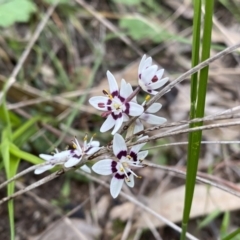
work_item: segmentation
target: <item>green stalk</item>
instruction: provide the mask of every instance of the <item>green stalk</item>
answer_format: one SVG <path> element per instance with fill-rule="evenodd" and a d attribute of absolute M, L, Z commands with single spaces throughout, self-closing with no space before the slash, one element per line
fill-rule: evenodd
<path fill-rule="evenodd" d="M 240 228 L 238 228 L 238 229 L 231 233 L 227 236 L 222 239 L 223 240 L 230 240 L 237 236 L 238 235 L 240 235 Z"/>
<path fill-rule="evenodd" d="M 181 240 L 186 240 L 186 234 L 191 208 L 195 185 L 198 163 L 202 133 L 201 131 L 200 131 L 190 133 L 188 138 L 189 142 L 188 148 L 187 167 L 186 186 L 185 195 L 184 210 L 183 214 L 182 227 Z M 191 100 L 190 119 L 197 118 L 202 118 L 204 115 L 206 93 L 207 89 L 208 73 L 208 67 L 206 67 L 200 71 L 199 80 L 197 76 L 193 76 L 191 80 Z M 208 58 L 210 54 L 212 24 L 213 6 L 214 0 L 209 0 L 205 2 L 205 11 L 204 24 L 202 44 L 202 49 L 201 62 Z M 200 22 L 201 0 L 195 0 L 194 3 L 194 36 L 198 39 L 193 39 L 193 51 L 192 60 L 193 68 L 197 63 L 197 57 L 199 52 L 200 30 Z M 190 128 L 203 125 L 202 122 L 198 123 L 190 124 Z"/>

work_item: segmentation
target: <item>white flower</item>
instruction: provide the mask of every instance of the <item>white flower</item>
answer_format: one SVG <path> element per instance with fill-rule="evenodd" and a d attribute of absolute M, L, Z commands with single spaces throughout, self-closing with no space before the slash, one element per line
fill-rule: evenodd
<path fill-rule="evenodd" d="M 113 140 L 113 150 L 114 154 L 117 158 L 117 160 L 110 159 L 106 159 L 99 161 L 92 166 L 92 170 L 97 173 L 101 175 L 108 175 L 113 174 L 113 176 L 110 185 L 110 192 L 113 198 L 116 198 L 119 194 L 121 190 L 124 180 L 129 187 L 134 187 L 134 176 L 140 178 L 132 171 L 131 167 L 144 167 L 141 163 L 143 159 L 148 155 L 148 151 L 144 151 L 138 152 L 146 143 L 136 145 L 131 148 L 129 152 L 128 152 L 125 141 L 121 135 L 115 133 Z M 138 140 L 147 139 L 149 137 L 145 136 Z"/>
<path fill-rule="evenodd" d="M 149 93 L 153 95 L 155 95 L 159 92 L 153 90 L 161 87 L 167 82 L 169 78 L 166 77 L 166 78 L 161 79 L 163 75 L 164 71 L 164 69 L 162 69 L 158 70 L 158 66 L 156 65 L 152 65 L 152 58 L 150 57 L 146 58 L 146 55 L 144 55 L 141 60 L 138 70 L 138 82 L 140 86 L 144 91 Z"/>
<path fill-rule="evenodd" d="M 124 121 L 128 120 L 128 115 L 133 116 L 138 116 L 142 114 L 144 110 L 142 106 L 134 102 L 128 101 L 128 97 L 130 96 L 126 82 L 122 78 L 120 92 L 117 83 L 113 75 L 107 70 L 107 75 L 109 86 L 110 92 L 104 90 L 103 92 L 106 96 L 99 96 L 93 97 L 89 99 L 89 103 L 94 107 L 99 110 L 104 111 L 103 116 L 107 118 L 103 124 L 100 129 L 101 132 L 105 132 L 113 128 L 112 134 L 114 135 L 120 128 L 123 122 Z"/>
<path fill-rule="evenodd" d="M 143 121 L 150 124 L 160 125 L 166 122 L 167 120 L 168 119 L 151 114 L 157 112 L 161 109 L 162 105 L 159 103 L 153 103 L 151 106 L 136 119 L 134 129 L 134 134 L 143 130 L 144 128 L 142 121 Z M 131 94 L 133 91 L 132 86 L 129 84 L 125 84 L 127 85 L 126 88 L 127 89 L 129 94 Z M 149 94 L 145 99 L 145 100 L 142 104 L 142 106 L 144 106 L 146 102 L 150 97 Z M 131 101 L 136 102 L 137 104 L 137 99 L 135 96 Z"/>
<path fill-rule="evenodd" d="M 147 122 L 145 123 L 156 125 L 160 125 L 166 122 L 167 120 L 166 118 L 160 117 L 153 114 L 151 113 L 155 113 L 157 112 L 161 109 L 162 105 L 159 103 L 153 103 L 145 112 L 141 114 L 139 118 L 137 119 L 136 120 L 134 128 L 134 134 L 143 130 L 144 128 L 142 121 Z M 142 103 L 143 107 L 146 101 L 143 101 L 145 102 L 143 104 Z"/>
<path fill-rule="evenodd" d="M 56 154 L 55 152 L 53 155 L 42 154 L 38 155 L 41 156 L 39 157 L 46 161 L 50 163 L 49 164 L 42 166 L 38 167 L 34 172 L 36 174 L 40 174 L 46 171 L 51 169 L 57 165 L 61 165 L 75 154 L 72 150 L 67 150 L 60 152 L 56 149 L 55 150 Z"/>
<path fill-rule="evenodd" d="M 80 146 L 80 145 L 76 138 L 75 137 L 75 141 L 73 141 L 73 144 L 74 150 L 69 150 L 74 152 L 73 156 L 67 160 L 67 162 L 63 165 L 67 168 L 73 167 L 74 166 L 78 164 L 82 159 L 84 155 L 89 155 L 93 154 L 99 150 L 100 149 L 99 145 L 101 144 L 97 141 L 93 141 L 93 139 L 92 137 L 89 143 L 87 143 L 87 136 L 85 136 L 83 146 Z M 89 168 L 85 165 L 81 167 L 81 169 L 87 172 L 91 172 Z"/>
<path fill-rule="evenodd" d="M 79 143 L 75 137 L 75 141 L 73 141 L 73 145 L 74 149 L 68 150 L 67 150 L 60 152 L 56 149 L 56 153 L 52 155 L 43 154 L 39 154 L 40 158 L 50 163 L 43 166 L 37 168 L 34 172 L 36 174 L 40 174 L 46 171 L 51 169 L 57 165 L 63 165 L 68 168 L 76 165 L 81 161 L 83 156 L 86 154 L 90 155 L 94 153 L 99 150 L 99 142 L 97 141 L 92 141 L 92 138 L 89 143 L 87 143 L 87 139 L 85 136 L 83 147 L 81 147 Z M 84 165 L 79 168 L 89 173 L 91 172 L 90 168 L 86 165 Z"/>

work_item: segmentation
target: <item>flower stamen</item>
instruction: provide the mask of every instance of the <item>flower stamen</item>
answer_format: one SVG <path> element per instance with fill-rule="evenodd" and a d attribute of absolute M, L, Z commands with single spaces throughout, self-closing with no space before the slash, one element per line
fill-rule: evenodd
<path fill-rule="evenodd" d="M 102 91 L 104 95 L 106 95 L 111 101 L 113 99 L 112 95 L 106 90 L 104 90 Z"/>

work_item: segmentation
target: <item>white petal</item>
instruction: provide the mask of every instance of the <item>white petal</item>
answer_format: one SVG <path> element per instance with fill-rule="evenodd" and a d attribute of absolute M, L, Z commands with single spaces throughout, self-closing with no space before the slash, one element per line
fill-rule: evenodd
<path fill-rule="evenodd" d="M 111 134 L 113 135 L 121 128 L 123 121 L 123 115 L 122 117 L 117 119 L 115 122 L 115 126 Z"/>
<path fill-rule="evenodd" d="M 118 85 L 115 78 L 111 72 L 109 71 L 107 71 L 107 76 L 109 85 L 110 93 L 112 94 L 114 92 L 119 90 L 118 87 Z"/>
<path fill-rule="evenodd" d="M 114 136 L 113 141 L 113 151 L 115 156 L 119 156 L 117 155 L 122 152 L 124 155 L 125 157 L 127 154 L 127 149 L 126 144 L 124 139 L 120 134 L 116 133 Z"/>
<path fill-rule="evenodd" d="M 144 110 L 143 106 L 142 106 L 138 104 L 133 102 L 129 102 L 129 115 L 132 116 L 138 116 L 142 114 Z"/>
<path fill-rule="evenodd" d="M 67 169 L 68 168 L 72 167 L 76 165 L 80 162 L 82 157 L 81 158 L 77 158 L 73 157 L 69 159 L 64 165 Z"/>
<path fill-rule="evenodd" d="M 151 66 L 152 64 L 152 57 L 148 57 L 144 62 L 144 64 L 142 66 L 142 70 L 143 70 Z"/>
<path fill-rule="evenodd" d="M 126 99 L 127 98 L 128 98 L 133 91 L 131 88 L 131 86 L 128 82 L 127 84 L 126 82 L 123 78 L 121 81 L 120 96 Z"/>
<path fill-rule="evenodd" d="M 38 174 L 37 175 L 42 173 L 53 168 L 55 166 L 53 165 L 46 165 L 41 167 L 40 167 L 36 169 L 35 168 L 34 174 Z"/>
<path fill-rule="evenodd" d="M 162 105 L 163 104 L 157 103 L 153 103 L 146 111 L 146 112 L 151 113 L 155 113 L 159 111 L 161 109 Z"/>
<path fill-rule="evenodd" d="M 130 174 L 129 179 L 131 181 L 127 181 L 125 177 L 125 182 L 128 186 L 132 188 L 133 186 L 134 188 L 134 178 L 133 174 Z"/>
<path fill-rule="evenodd" d="M 137 158 L 140 160 L 144 160 L 148 154 L 148 153 L 147 149 L 146 151 L 142 151 L 137 154 Z"/>
<path fill-rule="evenodd" d="M 145 84 L 148 84 L 152 82 L 152 79 L 155 75 L 158 67 L 156 65 L 152 65 L 152 66 L 146 69 L 142 72 L 141 79 Z"/>
<path fill-rule="evenodd" d="M 96 97 L 92 97 L 89 99 L 89 103 L 94 107 L 99 110 L 103 111 L 107 111 L 107 106 L 108 98 L 104 96 L 94 96 Z"/>
<path fill-rule="evenodd" d="M 138 69 L 138 74 L 140 74 L 143 68 L 144 63 L 146 59 L 146 54 L 144 54 L 140 62 Z"/>
<path fill-rule="evenodd" d="M 168 77 L 163 79 L 156 81 L 158 82 L 151 83 L 148 87 L 151 89 L 157 89 L 161 87 L 166 83 L 168 82 L 169 78 Z"/>
<path fill-rule="evenodd" d="M 136 119 L 135 124 L 134 130 L 134 134 L 139 132 L 143 130 L 144 128 L 144 127 L 140 120 L 138 119 Z"/>
<path fill-rule="evenodd" d="M 144 81 L 140 80 L 138 82 L 139 86 L 143 89 L 142 90 L 147 92 L 147 88 Z"/>
<path fill-rule="evenodd" d="M 144 113 L 139 117 L 143 120 L 150 124 L 152 124 L 159 125 L 164 123 L 168 120 L 167 119 L 160 117 L 157 116 L 152 114 Z"/>
<path fill-rule="evenodd" d="M 116 198 L 119 194 L 121 190 L 124 180 L 125 179 L 118 179 L 114 177 L 113 177 L 110 184 L 110 192 L 113 198 Z"/>
<path fill-rule="evenodd" d="M 113 118 L 111 114 L 109 115 L 108 116 L 106 120 L 105 120 L 100 129 L 100 132 L 105 132 L 112 128 L 115 124 L 115 120 Z"/>
<path fill-rule="evenodd" d="M 84 171 L 88 173 L 91 173 L 91 170 L 86 164 L 81 167 L 80 168 Z"/>
<path fill-rule="evenodd" d="M 46 161 L 51 161 L 49 160 L 53 159 L 53 155 L 41 154 L 40 153 L 39 157 Z"/>
<path fill-rule="evenodd" d="M 70 157 L 75 154 L 80 155 L 79 153 L 79 149 L 74 149 L 76 150 L 66 150 L 58 153 L 54 155 L 54 161 L 55 159 L 59 161 L 64 161 L 68 159 Z M 80 148 L 80 152 L 82 152 L 81 150 Z"/>
<path fill-rule="evenodd" d="M 90 146 L 95 147 L 99 147 L 100 146 L 100 142 L 98 141 L 91 141 L 89 144 Z"/>
<path fill-rule="evenodd" d="M 142 143 L 140 144 L 135 145 L 131 148 L 131 152 L 138 153 L 139 151 L 146 143 Z M 140 141 L 148 138 L 148 136 L 143 136 L 145 137 L 141 137 L 140 139 L 137 140 Z"/>
<path fill-rule="evenodd" d="M 158 91 L 151 90 L 151 92 L 147 91 L 149 94 L 154 95 L 158 94 Z"/>
<path fill-rule="evenodd" d="M 109 175 L 113 173 L 112 170 L 112 166 L 111 168 L 113 160 L 111 159 L 104 159 L 106 160 L 101 160 L 97 162 L 92 166 L 92 170 L 97 173 L 101 175 Z"/>
<path fill-rule="evenodd" d="M 164 71 L 164 69 L 161 69 L 157 71 L 156 74 L 157 78 L 160 80 L 162 78 Z"/>
<path fill-rule="evenodd" d="M 99 147 L 92 147 L 85 152 L 89 155 L 93 154 L 99 150 L 101 148 Z"/>
<path fill-rule="evenodd" d="M 125 122 L 129 120 L 128 114 L 127 116 L 124 112 L 123 114 L 123 122 Z"/>
<path fill-rule="evenodd" d="M 139 65 L 138 71 L 138 75 L 141 74 L 142 71 L 147 68 L 151 66 L 152 62 L 152 58 L 150 57 L 146 58 L 146 55 L 144 55 L 141 60 L 140 64 Z"/>

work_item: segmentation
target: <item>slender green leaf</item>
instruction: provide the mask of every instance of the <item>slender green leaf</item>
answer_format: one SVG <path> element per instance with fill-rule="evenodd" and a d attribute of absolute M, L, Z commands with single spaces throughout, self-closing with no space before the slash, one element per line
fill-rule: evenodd
<path fill-rule="evenodd" d="M 189 138 L 187 162 L 187 167 L 186 186 L 184 208 L 182 226 L 181 240 L 185 240 L 186 238 L 187 225 L 188 225 L 194 191 L 200 150 L 202 134 L 202 131 L 197 131 L 189 134 Z M 200 71 L 199 78 L 197 82 L 196 81 L 192 82 L 191 95 L 191 109 L 190 118 L 202 118 L 204 115 L 205 101 L 207 88 L 208 74 L 208 67 L 206 67 Z M 210 0 L 205 2 L 205 10 L 204 23 L 202 43 L 202 52 L 201 61 L 203 61 L 209 57 L 210 53 L 211 42 L 212 22 L 213 11 L 214 1 Z M 194 7 L 194 13 L 196 26 L 194 25 L 194 29 L 197 28 L 196 32 L 196 37 L 200 37 L 199 31 L 200 27 L 199 11 L 201 10 L 201 4 L 200 0 L 195 0 L 194 3 L 198 5 Z M 197 52 L 193 54 L 192 63 L 195 64 L 198 58 L 198 53 L 200 45 L 194 42 L 193 44 L 194 48 L 192 49 Z M 201 123 L 191 124 L 190 127 L 199 126 L 203 125 Z M 193 79 L 197 79 L 197 77 Z"/>
<path fill-rule="evenodd" d="M 4 128 L 6 132 L 4 135 L 7 139 L 11 139 L 12 135 L 11 124 L 9 112 L 6 105 L 6 101 L 4 97 L 3 102 L 1 106 L 1 110 L 2 114 L 1 116 L 4 123 Z M 3 135 L 2 136 L 3 138 Z"/>
<path fill-rule="evenodd" d="M 10 144 L 11 144 L 8 138 L 8 131 L 9 130 L 5 129 L 2 134 L 2 137 L 1 152 L 4 164 L 7 179 L 9 179 L 16 175 L 16 174 L 20 160 L 21 159 L 17 157 L 10 154 Z M 8 207 L 9 219 L 11 235 L 11 240 L 14 240 L 15 238 L 14 219 L 14 205 L 13 200 L 9 200 L 11 201 L 8 201 Z M 16 183 L 12 182 L 8 185 L 7 190 L 7 195 L 9 196 L 13 194 L 14 192 L 15 184 Z"/>
<path fill-rule="evenodd" d="M 13 133 L 12 139 L 15 144 L 19 146 L 21 146 L 34 134 L 35 134 L 38 129 L 35 125 L 36 122 L 42 118 L 39 117 L 33 117 L 25 123 L 14 132 Z"/>
<path fill-rule="evenodd" d="M 235 239 L 239 239 L 240 235 L 240 228 L 238 228 L 238 229 L 234 231 L 227 236 L 221 239 L 224 240 L 230 240 L 236 237 L 237 236 L 239 237 Z"/>
<path fill-rule="evenodd" d="M 221 212 L 219 209 L 217 209 L 211 213 L 207 215 L 208 216 L 204 218 L 198 226 L 199 229 L 203 228 L 207 226 L 222 213 Z"/>
<path fill-rule="evenodd" d="M 114 0 L 114 2 L 123 4 L 130 5 L 130 6 L 133 5 L 137 5 L 141 3 L 143 1 L 141 0 Z"/>
<path fill-rule="evenodd" d="M 32 127 L 32 125 L 33 125 L 41 118 L 39 117 L 34 117 L 32 118 L 25 123 L 14 132 L 12 138 L 13 136 L 13 141 L 15 141 L 28 130 L 28 128 Z"/>
<path fill-rule="evenodd" d="M 193 134 L 189 134 L 188 139 L 189 144 L 188 149 L 187 173 L 186 182 L 185 199 L 183 217 L 182 225 L 182 229 L 181 239 L 185 239 L 187 229 L 187 225 L 189 220 L 189 216 L 191 208 L 191 203 L 192 201 L 195 182 L 194 170 L 198 164 L 196 160 L 194 161 L 193 157 L 192 146 L 191 144 L 194 143 Z M 194 0 L 194 9 L 193 28 L 192 51 L 192 67 L 196 66 L 199 62 L 200 42 L 201 20 L 201 8 L 202 0 Z M 190 119 L 193 119 L 195 117 L 196 109 L 197 90 L 198 82 L 198 73 L 194 73 L 191 78 L 191 98 Z M 190 124 L 189 128 L 190 127 L 194 127 L 194 124 Z"/>
<path fill-rule="evenodd" d="M 21 150 L 15 145 L 12 143 L 10 143 L 10 149 L 9 149 L 11 154 L 19 158 L 29 162 L 33 164 L 39 164 L 43 162 L 44 161 L 34 155 L 31 154 Z"/>
<path fill-rule="evenodd" d="M 229 227 L 230 220 L 230 216 L 229 212 L 225 212 L 221 227 L 221 233 L 222 237 L 224 235 L 226 235 L 228 227 Z"/>

